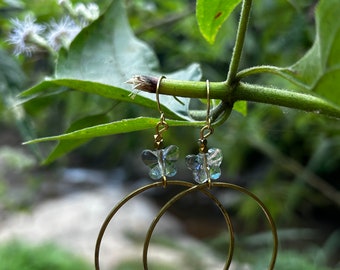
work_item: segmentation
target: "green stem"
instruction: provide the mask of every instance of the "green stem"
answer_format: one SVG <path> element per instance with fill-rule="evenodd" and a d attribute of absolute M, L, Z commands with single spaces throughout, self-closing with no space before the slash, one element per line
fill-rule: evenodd
<path fill-rule="evenodd" d="M 305 93 L 300 93 L 292 91 L 256 85 L 241 83 L 237 86 L 237 90 L 233 92 L 232 96 L 232 100 L 236 101 L 239 100 L 243 100 L 264 103 L 270 104 L 312 112 L 320 114 L 324 114 L 330 116 L 340 118 L 340 108 L 334 104 L 314 95 Z"/>
<path fill-rule="evenodd" d="M 306 85 L 295 79 L 291 76 L 287 76 L 285 72 L 289 71 L 289 68 L 282 68 L 274 66 L 267 65 L 264 65 L 260 66 L 256 66 L 242 70 L 237 73 L 236 78 L 238 81 L 245 77 L 252 75 L 263 73 L 269 73 L 280 76 L 281 77 L 302 88 L 306 90 L 308 89 L 307 85 Z"/>
<path fill-rule="evenodd" d="M 234 89 L 223 82 L 210 82 L 210 99 L 221 99 L 225 107 L 230 107 L 235 102 L 239 100 L 251 101 L 276 105 L 323 114 L 334 117 L 340 118 L 340 108 L 332 103 L 325 100 L 311 93 L 300 93 L 284 89 L 243 83 L 239 83 L 233 87 Z M 169 79 L 163 79 L 159 90 L 159 94 L 195 98 L 206 98 L 206 82 L 184 81 Z"/>
<path fill-rule="evenodd" d="M 46 39 L 37 34 L 33 34 L 29 36 L 29 41 L 34 44 L 40 47 L 41 48 L 45 49 L 55 57 L 57 56 L 56 52 L 48 43 Z"/>
<path fill-rule="evenodd" d="M 172 95 L 170 96 L 188 97 L 206 99 L 207 97 L 207 86 L 206 82 L 202 81 L 185 81 L 163 78 L 161 84 L 159 88 L 159 94 Z M 224 82 L 210 82 L 210 98 L 215 99 L 226 100 L 226 97 L 231 94 L 231 88 L 227 86 Z M 144 91 L 146 91 L 142 88 L 137 88 Z M 154 91 L 148 91 L 151 92 L 156 92 Z M 154 80 L 157 81 L 157 78 Z"/>
<path fill-rule="evenodd" d="M 229 69 L 226 82 L 230 86 L 234 81 L 235 80 L 239 65 L 243 47 L 244 42 L 248 23 L 249 19 L 250 11 L 252 3 L 252 0 L 243 0 L 241 13 L 237 32 L 236 39 L 233 51 L 232 57 L 231 57 Z"/>
<path fill-rule="evenodd" d="M 60 4 L 70 16 L 76 20 L 78 20 L 78 15 L 74 9 L 71 1 L 69 0 L 65 0 L 60 2 L 62 4 Z"/>

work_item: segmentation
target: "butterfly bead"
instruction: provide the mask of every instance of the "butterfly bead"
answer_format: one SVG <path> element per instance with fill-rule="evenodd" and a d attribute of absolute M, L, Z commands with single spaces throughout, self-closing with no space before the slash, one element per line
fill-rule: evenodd
<path fill-rule="evenodd" d="M 174 176 L 177 172 L 176 168 L 174 163 L 176 162 L 179 156 L 179 149 L 176 145 L 171 145 L 163 149 L 153 150 L 155 151 L 149 150 L 144 150 L 141 155 L 143 163 L 150 168 L 149 175 L 152 179 L 157 180 L 163 177 L 170 177 Z"/>
<path fill-rule="evenodd" d="M 201 184 L 207 182 L 209 179 L 214 180 L 218 179 L 221 175 L 220 166 L 223 158 L 221 149 L 216 148 L 211 148 L 205 153 L 200 153 L 196 155 L 188 155 L 186 158 L 186 164 L 189 169 L 192 170 L 194 179 L 196 182 Z"/>

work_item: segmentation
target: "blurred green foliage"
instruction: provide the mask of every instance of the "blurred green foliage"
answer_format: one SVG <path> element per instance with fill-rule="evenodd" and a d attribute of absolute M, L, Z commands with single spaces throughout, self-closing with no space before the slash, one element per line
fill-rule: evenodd
<path fill-rule="evenodd" d="M 140 266 L 140 261 L 127 261 L 120 264 L 120 265 L 115 268 L 115 270 L 127 270 L 140 269 L 141 265 Z M 169 270 L 173 270 L 178 269 L 174 266 L 161 264 L 155 264 L 157 265 L 150 264 L 150 268 L 159 269 Z"/>
<path fill-rule="evenodd" d="M 27 210 L 37 198 L 37 189 L 41 183 L 32 175 L 32 169 L 36 167 L 36 158 L 21 149 L 7 146 L 0 146 L 0 212 L 4 217 L 9 212 L 17 210 Z"/>
<path fill-rule="evenodd" d="M 0 262 L 1 260 L 0 269 L 3 270 L 24 270 L 28 269 L 41 270 L 51 269 L 58 270 L 83 270 L 92 269 L 91 265 L 78 257 L 52 244 L 45 244 L 37 246 L 32 246 L 18 241 L 14 241 L 0 245 Z"/>

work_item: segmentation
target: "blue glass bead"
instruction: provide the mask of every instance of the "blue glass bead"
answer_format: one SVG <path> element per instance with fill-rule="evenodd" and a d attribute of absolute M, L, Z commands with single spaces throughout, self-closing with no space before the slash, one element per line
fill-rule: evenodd
<path fill-rule="evenodd" d="M 196 182 L 201 184 L 207 182 L 209 179 L 214 180 L 218 179 L 221 175 L 220 166 L 223 158 L 221 149 L 216 148 L 210 148 L 207 153 L 200 153 L 196 155 L 188 155 L 186 158 L 186 162 L 188 169 L 192 170 L 194 179 Z"/>
<path fill-rule="evenodd" d="M 170 177 L 174 176 L 177 172 L 176 168 L 174 163 L 176 162 L 179 156 L 179 149 L 176 145 L 171 145 L 166 148 L 152 151 L 153 150 L 144 150 L 142 153 L 142 162 L 150 168 L 149 175 L 152 179 L 157 180 L 163 177 Z"/>

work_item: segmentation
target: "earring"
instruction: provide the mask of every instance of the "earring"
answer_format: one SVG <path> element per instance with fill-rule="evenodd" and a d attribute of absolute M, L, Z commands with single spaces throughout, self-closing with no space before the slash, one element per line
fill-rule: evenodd
<path fill-rule="evenodd" d="M 174 163 L 176 162 L 179 156 L 179 148 L 175 145 L 171 145 L 165 148 L 161 148 L 163 144 L 163 138 L 162 133 L 166 131 L 169 127 L 165 119 L 164 113 L 161 108 L 159 97 L 159 90 L 160 84 L 164 76 L 161 76 L 158 80 L 156 88 L 156 98 L 158 110 L 160 113 L 160 119 L 156 126 L 156 133 L 154 136 L 154 142 L 155 150 L 144 150 L 141 155 L 143 163 L 150 168 L 149 175 L 152 179 L 157 180 L 162 178 L 164 188 L 166 185 L 166 177 L 170 177 L 174 176 L 177 172 L 176 168 Z"/>
<path fill-rule="evenodd" d="M 189 169 L 192 170 L 194 179 L 197 183 L 201 184 L 207 182 L 210 188 L 211 183 L 211 179 L 214 180 L 218 179 L 221 175 L 220 165 L 221 165 L 223 157 L 222 152 L 219 148 L 212 148 L 208 149 L 207 144 L 207 139 L 212 133 L 213 135 L 214 130 L 211 124 L 210 109 L 210 84 L 208 80 L 206 81 L 207 97 L 207 104 L 206 123 L 200 131 L 200 137 L 198 141 L 199 145 L 199 153 L 196 155 L 186 155 L 186 164 Z"/>
<path fill-rule="evenodd" d="M 154 142 L 155 150 L 143 150 L 141 157 L 143 162 L 150 168 L 149 175 L 154 180 L 162 179 L 162 180 L 142 187 L 130 193 L 124 198 L 110 211 L 102 225 L 96 241 L 95 254 L 95 269 L 100 270 L 99 261 L 99 253 L 102 240 L 107 227 L 117 212 L 130 200 L 136 196 L 152 188 L 165 187 L 168 185 L 178 186 L 186 188 L 186 189 L 175 196 L 165 204 L 161 210 L 154 219 L 148 230 L 144 243 L 143 254 L 143 265 L 145 270 L 148 269 L 147 257 L 149 244 L 151 239 L 154 228 L 161 217 L 167 210 L 171 206 L 178 200 L 188 194 L 197 190 L 201 192 L 211 199 L 220 210 L 224 218 L 228 228 L 230 241 L 229 246 L 225 269 L 228 269 L 231 263 L 234 247 L 234 234 L 230 218 L 228 214 L 216 197 L 207 190 L 205 186 L 201 185 L 196 185 L 189 182 L 176 180 L 168 181 L 167 178 L 175 175 L 177 171 L 174 164 L 177 160 L 179 155 L 179 150 L 177 146 L 171 145 L 162 149 L 163 141 L 162 133 L 166 131 L 169 127 L 165 119 L 164 112 L 162 111 L 159 99 L 159 89 L 161 81 L 165 77 L 161 76 L 157 82 L 156 95 L 157 106 L 161 116 L 159 121 L 156 126 L 156 133 L 154 136 Z"/>
<path fill-rule="evenodd" d="M 144 163 L 150 168 L 149 175 L 152 179 L 156 180 L 161 179 L 161 181 L 154 182 L 141 187 L 133 191 L 121 200 L 109 213 L 101 226 L 97 239 L 95 249 L 95 269 L 100 270 L 99 263 L 99 258 L 100 248 L 104 234 L 108 226 L 118 211 L 130 200 L 148 190 L 154 188 L 164 188 L 168 186 L 178 186 L 184 188 L 184 190 L 173 196 L 160 210 L 156 215 L 148 228 L 144 242 L 143 249 L 143 257 L 142 261 L 144 270 L 148 270 L 148 249 L 153 232 L 158 222 L 167 210 L 183 197 L 193 192 L 197 191 L 202 193 L 207 197 L 218 207 L 224 218 L 229 234 L 229 246 L 223 270 L 229 269 L 232 260 L 234 248 L 234 232 L 231 220 L 226 210 L 219 200 L 215 197 L 211 191 L 213 187 L 220 188 L 233 189 L 250 197 L 258 204 L 265 216 L 270 226 L 272 233 L 274 242 L 271 259 L 268 269 L 272 270 L 274 269 L 278 248 L 278 237 L 274 221 L 266 207 L 258 197 L 246 189 L 234 184 L 219 182 L 211 182 L 221 176 L 220 166 L 222 161 L 222 153 L 219 148 L 207 148 L 207 139 L 214 131 L 211 124 L 210 107 L 210 88 L 209 81 L 207 81 L 207 110 L 206 123 L 202 128 L 200 132 L 199 145 L 199 153 L 196 155 L 188 155 L 186 158 L 186 163 L 189 169 L 193 171 L 194 180 L 199 184 L 178 180 L 172 180 L 168 181 L 167 178 L 175 175 L 177 171 L 174 164 L 177 160 L 179 155 L 179 150 L 177 146 L 171 145 L 162 149 L 163 139 L 162 133 L 168 129 L 168 125 L 166 122 L 159 100 L 159 87 L 164 76 L 161 76 L 157 82 L 156 95 L 157 106 L 161 115 L 159 121 L 156 126 L 156 133 L 154 136 L 154 142 L 155 150 L 144 150 L 141 157 Z"/>

